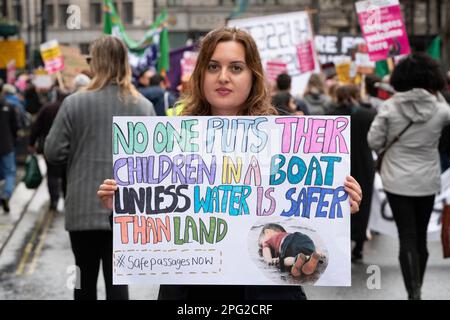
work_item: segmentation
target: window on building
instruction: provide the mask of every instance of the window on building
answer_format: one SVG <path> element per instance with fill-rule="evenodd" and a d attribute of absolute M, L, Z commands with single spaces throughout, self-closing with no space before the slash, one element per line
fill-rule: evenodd
<path fill-rule="evenodd" d="M 90 24 L 93 25 L 100 25 L 102 22 L 102 4 L 100 3 L 94 3 L 90 4 Z"/>
<path fill-rule="evenodd" d="M 48 4 L 47 3 L 45 12 L 46 16 L 46 21 L 48 26 L 53 26 L 55 22 L 54 15 L 54 6 L 52 4 Z"/>
<path fill-rule="evenodd" d="M 133 22 L 133 2 L 123 2 L 122 5 L 122 10 L 121 15 L 122 19 L 125 24 L 132 24 Z"/>
<path fill-rule="evenodd" d="M 156 2 L 155 2 L 157 7 L 164 7 L 168 6 L 168 0 L 156 0 Z"/>
<path fill-rule="evenodd" d="M 89 53 L 89 51 L 90 43 L 80 43 L 79 46 L 81 53 L 81 54 L 86 55 L 90 54 Z"/>
<path fill-rule="evenodd" d="M 167 0 L 167 6 L 175 6 L 179 5 L 179 1 L 177 0 Z"/>
<path fill-rule="evenodd" d="M 20 0 L 15 0 L 13 3 L 12 7 L 13 13 L 13 19 L 21 23 L 23 22 L 22 15 L 22 6 L 20 2 Z"/>
<path fill-rule="evenodd" d="M 67 4 L 60 4 L 59 6 L 59 10 L 58 14 L 59 20 L 58 22 L 59 26 L 65 26 L 67 21 L 68 16 L 67 12 L 68 6 Z"/>
<path fill-rule="evenodd" d="M 232 5 L 230 6 L 235 6 L 236 4 L 236 0 L 222 0 L 224 6 L 228 6 Z"/>

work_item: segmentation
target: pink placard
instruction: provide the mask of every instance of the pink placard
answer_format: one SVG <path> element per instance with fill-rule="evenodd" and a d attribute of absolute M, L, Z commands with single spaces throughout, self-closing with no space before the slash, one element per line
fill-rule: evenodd
<path fill-rule="evenodd" d="M 16 67 L 15 60 L 11 60 L 7 65 L 7 83 L 10 84 L 14 84 L 16 80 Z"/>
<path fill-rule="evenodd" d="M 378 61 L 397 56 L 409 54 L 411 50 L 399 3 L 384 7 L 373 5 L 362 11 L 358 11 L 358 16 L 363 35 L 366 41 L 369 57 L 371 61 Z"/>
<path fill-rule="evenodd" d="M 297 46 L 297 55 L 301 73 L 305 73 L 310 71 L 314 71 L 315 67 L 314 53 L 312 41 L 307 41 Z"/>
<path fill-rule="evenodd" d="M 277 77 L 281 74 L 283 73 L 287 73 L 287 64 L 283 62 L 279 61 L 268 61 L 266 65 L 266 75 L 269 80 L 270 81 L 275 82 Z"/>
<path fill-rule="evenodd" d="M 45 68 L 48 74 L 52 74 L 62 70 L 64 69 L 64 61 L 62 56 L 49 60 L 45 61 Z"/>

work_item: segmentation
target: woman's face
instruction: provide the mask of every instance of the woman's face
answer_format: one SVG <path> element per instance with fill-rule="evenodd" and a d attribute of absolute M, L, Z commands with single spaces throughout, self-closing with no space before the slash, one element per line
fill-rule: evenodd
<path fill-rule="evenodd" d="M 252 72 L 246 64 L 245 55 L 245 48 L 241 43 L 233 41 L 221 42 L 217 45 L 205 71 L 204 76 L 203 88 L 205 97 L 211 106 L 212 115 L 237 115 L 244 107 L 245 102 L 249 95 L 252 85 Z"/>

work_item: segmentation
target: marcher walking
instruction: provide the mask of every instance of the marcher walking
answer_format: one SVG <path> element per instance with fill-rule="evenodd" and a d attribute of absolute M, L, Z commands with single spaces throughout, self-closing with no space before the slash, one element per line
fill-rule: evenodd
<path fill-rule="evenodd" d="M 440 191 L 440 168 L 438 144 L 442 128 L 450 122 L 450 107 L 439 92 L 445 85 L 445 80 L 442 72 L 437 62 L 424 54 L 414 54 L 401 60 L 394 70 L 390 79 L 391 84 L 397 92 L 394 96 L 379 107 L 377 116 L 373 122 L 368 135 L 369 146 L 379 153 L 383 149 L 404 131 L 398 140 L 386 151 L 381 168 L 381 176 L 387 196 L 398 230 L 400 241 L 400 248 L 399 259 L 402 272 L 409 299 L 420 299 L 422 286 L 428 257 L 427 242 L 427 228 L 433 208 L 435 194 Z"/>
<path fill-rule="evenodd" d="M 102 262 L 107 299 L 128 299 L 128 291 L 126 286 L 112 286 L 112 235 L 109 217 L 109 210 L 102 208 L 95 196 L 97 190 L 98 182 L 112 175 L 112 116 L 145 116 L 156 115 L 150 102 L 140 95 L 131 83 L 131 71 L 128 61 L 127 47 L 120 39 L 110 36 L 105 36 L 93 42 L 91 48 L 92 60 L 90 64 L 94 77 L 85 91 L 78 92 L 66 98 L 62 104 L 46 140 L 44 150 L 47 160 L 53 164 L 67 163 L 67 194 L 65 204 L 65 226 L 69 233 L 76 264 L 80 269 L 79 275 L 81 288 L 73 290 L 75 299 L 97 299 L 96 286 L 100 262 Z"/>

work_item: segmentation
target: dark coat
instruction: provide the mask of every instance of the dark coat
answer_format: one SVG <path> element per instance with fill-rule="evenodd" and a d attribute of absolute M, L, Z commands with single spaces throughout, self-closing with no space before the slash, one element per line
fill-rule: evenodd
<path fill-rule="evenodd" d="M 1 99 L 0 102 L 0 156 L 8 154 L 14 151 L 15 141 L 17 137 L 18 123 L 16 113 L 12 107 L 5 100 Z"/>
<path fill-rule="evenodd" d="M 148 87 L 143 87 L 139 88 L 139 92 L 153 104 L 155 111 L 157 116 L 166 116 L 166 110 L 171 107 L 175 104 L 175 99 L 171 93 L 165 90 L 158 86 L 150 86 Z M 165 104 L 165 96 L 166 94 L 168 99 L 167 103 L 167 109 Z"/>
<path fill-rule="evenodd" d="M 362 188 L 363 198 L 361 203 L 359 212 L 351 216 L 351 239 L 357 241 L 364 241 L 366 236 L 366 231 L 368 224 L 370 213 L 374 178 L 375 174 L 374 163 L 371 150 L 368 145 L 367 136 L 372 122 L 377 112 L 373 109 L 364 108 L 357 106 L 353 106 L 339 105 L 329 111 L 328 115 L 342 115 L 351 116 L 351 174 L 358 182 Z"/>
<path fill-rule="evenodd" d="M 43 153 L 43 150 L 45 139 L 48 134 L 55 119 L 60 106 L 63 100 L 58 100 L 54 102 L 44 105 L 40 110 L 35 121 L 32 125 L 31 130 L 29 141 L 29 146 L 35 146 L 37 142 L 37 149 L 38 153 Z"/>

